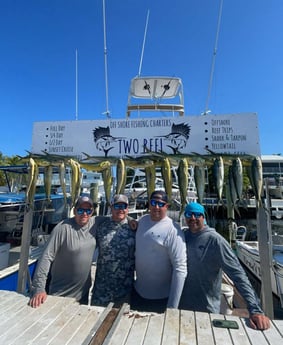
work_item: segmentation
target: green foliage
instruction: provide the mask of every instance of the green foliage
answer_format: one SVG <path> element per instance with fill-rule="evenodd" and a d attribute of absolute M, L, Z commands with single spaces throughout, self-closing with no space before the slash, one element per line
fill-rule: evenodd
<path fill-rule="evenodd" d="M 0 166 L 15 165 L 20 164 L 20 158 L 16 156 L 11 156 L 13 157 L 4 156 L 1 151 L 0 154 Z M 5 186 L 7 183 L 5 175 L 2 170 L 1 172 L 0 170 L 0 186 Z"/>

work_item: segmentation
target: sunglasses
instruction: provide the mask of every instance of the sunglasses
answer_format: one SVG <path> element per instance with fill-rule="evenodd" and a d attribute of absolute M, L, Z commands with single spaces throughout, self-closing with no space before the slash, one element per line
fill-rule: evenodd
<path fill-rule="evenodd" d="M 123 203 L 124 204 L 114 204 L 113 207 L 115 210 L 123 210 L 127 209 L 128 205 Z"/>
<path fill-rule="evenodd" d="M 77 211 L 78 216 L 79 215 L 83 215 L 85 212 L 88 216 L 89 215 L 92 213 L 92 209 L 90 209 L 78 208 Z"/>
<path fill-rule="evenodd" d="M 199 212 L 185 212 L 185 214 L 184 214 L 186 218 L 190 218 L 194 215 L 195 218 L 198 219 L 202 216 L 203 216 L 203 214 Z"/>
<path fill-rule="evenodd" d="M 156 207 L 157 205 L 160 209 L 161 208 L 163 207 L 167 204 L 164 202 L 157 201 L 153 199 L 151 200 L 150 201 L 151 206 Z"/>

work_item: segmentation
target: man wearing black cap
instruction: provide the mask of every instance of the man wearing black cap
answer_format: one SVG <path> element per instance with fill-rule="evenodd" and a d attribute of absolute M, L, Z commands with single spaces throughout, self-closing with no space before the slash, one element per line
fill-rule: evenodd
<path fill-rule="evenodd" d="M 250 323 L 252 328 L 263 330 L 270 327 L 269 319 L 265 316 L 260 306 L 259 300 L 235 254 L 226 240 L 212 228 L 207 225 L 205 218 L 205 209 L 201 204 L 194 202 L 190 202 L 186 207 L 184 215 L 188 227 L 185 231 L 185 238 L 187 247 L 188 271 L 189 273 L 186 279 L 179 307 L 183 309 L 220 314 L 222 271 L 224 271 L 234 283 L 237 289 L 246 301 L 250 316 Z"/>
<path fill-rule="evenodd" d="M 93 305 L 107 306 L 112 301 L 117 308 L 124 303 L 129 303 L 131 291 L 133 287 L 135 266 L 135 239 L 136 231 L 131 229 L 129 224 L 128 209 L 128 199 L 126 195 L 118 194 L 111 199 L 111 216 L 97 226 L 96 235 L 98 254 L 92 300 Z"/>
<path fill-rule="evenodd" d="M 132 296 L 131 309 L 156 312 L 164 312 L 166 308 L 178 308 L 179 302 L 187 272 L 186 257 L 186 249 L 183 234 L 178 224 L 174 222 L 167 216 L 168 202 L 168 195 L 163 191 L 155 191 L 150 195 L 149 209 L 150 213 L 142 217 L 139 221 L 136 236 L 136 252 L 135 256 L 136 274 L 135 286 Z"/>
<path fill-rule="evenodd" d="M 93 255 L 95 249 L 96 241 L 94 235 L 94 229 L 95 217 L 92 217 L 95 208 L 92 200 L 88 196 L 83 196 L 78 199 L 75 205 L 74 212 L 74 217 L 65 220 L 56 225 L 50 236 L 41 258 L 38 262 L 32 285 L 32 296 L 29 303 L 33 307 L 39 307 L 47 299 L 46 284 L 49 271 L 51 267 L 51 277 L 48 294 L 54 295 L 73 297 L 80 301 L 87 302 L 87 298 L 91 282 L 90 272 Z"/>

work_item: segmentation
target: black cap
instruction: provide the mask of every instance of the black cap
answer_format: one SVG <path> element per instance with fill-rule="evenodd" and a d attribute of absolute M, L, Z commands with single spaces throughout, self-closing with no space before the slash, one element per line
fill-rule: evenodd
<path fill-rule="evenodd" d="M 163 201 L 167 203 L 168 203 L 168 197 L 166 193 L 164 191 L 160 190 L 157 190 L 155 191 L 151 194 L 150 199 L 158 199 Z"/>

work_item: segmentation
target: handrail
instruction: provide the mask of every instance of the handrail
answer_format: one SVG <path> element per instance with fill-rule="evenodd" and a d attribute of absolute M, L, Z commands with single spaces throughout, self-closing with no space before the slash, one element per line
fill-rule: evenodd
<path fill-rule="evenodd" d="M 184 107 L 183 105 L 175 104 L 142 104 L 137 105 L 128 105 L 127 110 L 127 116 L 129 117 L 131 112 L 134 111 L 140 111 L 138 110 L 145 111 L 166 111 L 179 112 L 179 115 L 182 116 L 184 115 Z"/>

